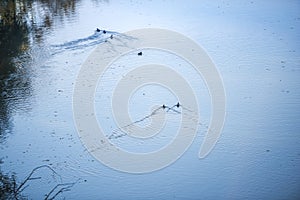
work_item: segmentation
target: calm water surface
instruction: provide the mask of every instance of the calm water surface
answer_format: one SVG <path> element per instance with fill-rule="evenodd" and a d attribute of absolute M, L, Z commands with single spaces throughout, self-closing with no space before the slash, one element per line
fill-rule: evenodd
<path fill-rule="evenodd" d="M 300 199 L 300 80 L 300 1 L 235 1 L 174 1 L 131 1 L 127 2 L 91 0 L 81 1 L 20 1 L 2 1 L 0 6 L 0 141 L 1 177 L 14 175 L 19 185 L 36 166 L 49 165 L 57 174 L 46 168 L 38 169 L 34 175 L 36 179 L 28 181 L 21 195 L 30 199 L 42 199 L 59 183 L 74 183 L 68 190 L 58 194 L 57 199 L 227 199 Z M 227 114 L 224 129 L 218 143 L 208 157 L 200 160 L 197 155 L 209 123 L 211 106 L 208 92 L 202 79 L 184 67 L 181 72 L 190 81 L 200 103 L 201 123 L 196 139 L 188 150 L 178 161 L 164 169 L 151 173 L 139 175 L 127 174 L 110 169 L 92 157 L 82 144 L 75 128 L 72 109 L 72 99 L 75 82 L 81 66 L 92 51 L 112 35 L 139 28 L 164 28 L 179 32 L 189 37 L 202 46 L 213 60 L 223 78 L 227 99 Z M 176 98 L 159 86 L 144 88 L 133 96 L 132 101 L 129 105 L 133 118 L 138 119 L 148 114 L 150 104 L 163 101 L 176 102 Z M 146 143 L 119 139 L 112 142 L 126 149 L 142 151 L 151 150 L 169 143 L 179 115 L 170 116 L 171 129 L 165 136 Z M 111 111 L 102 105 L 101 96 L 108 94 L 115 86 L 116 76 L 106 76 L 106 87 L 102 90 L 98 88 L 96 92 L 95 106 L 99 121 Z M 173 65 L 180 63 L 167 55 L 162 56 L 154 53 L 154 59 Z M 137 64 L 131 57 L 120 61 L 125 65 Z M 147 101 L 140 103 L 142 98 L 139 94 L 147 95 Z M 98 28 L 107 30 L 107 34 L 94 31 Z M 115 125 L 110 122 L 105 124 L 107 129 Z M 108 72 L 117 73 L 112 67 Z M 6 198 L 1 190 L 2 198 Z"/>

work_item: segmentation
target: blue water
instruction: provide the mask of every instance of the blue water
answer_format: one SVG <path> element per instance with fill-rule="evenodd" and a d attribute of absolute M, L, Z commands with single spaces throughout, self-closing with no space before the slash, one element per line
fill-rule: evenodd
<path fill-rule="evenodd" d="M 300 193 L 300 84 L 299 80 L 300 70 L 300 1 L 185 1 L 135 1 L 126 2 L 110 1 L 81 1 L 77 3 L 73 14 L 59 22 L 59 16 L 53 19 L 53 25 L 46 30 L 39 43 L 32 39 L 29 49 L 22 55 L 13 59 L 19 71 L 3 78 L 1 99 L 7 101 L 8 119 L 4 119 L 4 111 L 1 112 L 1 134 L 6 136 L 1 139 L 1 170 L 6 173 L 15 173 L 19 182 L 25 179 L 33 168 L 42 165 L 48 165 L 54 169 L 60 177 L 47 169 L 40 169 L 36 175 L 43 178 L 30 181 L 23 194 L 31 199 L 41 199 L 58 183 L 76 183 L 70 190 L 62 193 L 56 198 L 77 199 L 300 199 Z M 212 152 L 205 159 L 198 159 L 198 153 L 209 124 L 211 107 L 209 94 L 202 79 L 189 69 L 181 69 L 197 94 L 201 119 L 195 140 L 181 158 L 166 168 L 150 173 L 136 175 L 117 171 L 107 167 L 93 157 L 82 145 L 73 119 L 72 102 L 74 86 L 81 66 L 94 49 L 108 40 L 111 34 L 123 36 L 124 32 L 139 28 L 163 28 L 173 30 L 188 36 L 204 48 L 215 64 L 222 76 L 226 93 L 226 119 L 222 134 Z M 134 94 L 129 106 L 133 119 L 138 120 L 150 114 L 149 106 L 164 99 L 175 104 L 177 99 L 162 88 L 146 87 Z M 130 150 L 148 151 L 167 143 L 172 136 L 166 132 L 166 137 L 156 138 L 147 143 L 133 141 L 129 143 L 122 137 L 112 142 Z M 100 122 L 103 113 L 109 115 L 111 110 L 101 107 L 101 91 L 97 88 L 95 104 Z M 106 75 L 108 86 L 102 93 L 109 94 L 119 77 Z M 175 129 L 180 114 L 169 113 L 170 130 Z M 152 57 L 170 64 L 175 61 L 170 56 L 156 54 Z M 142 93 L 149 94 L 148 100 L 135 106 Z M 120 64 L 137 64 L 131 58 L 120 60 Z M 116 130 L 112 120 L 105 124 L 107 130 Z M 108 33 L 96 32 L 96 28 L 105 29 Z M 108 72 L 117 72 L 111 67 Z M 11 83 L 17 75 L 18 81 Z"/>

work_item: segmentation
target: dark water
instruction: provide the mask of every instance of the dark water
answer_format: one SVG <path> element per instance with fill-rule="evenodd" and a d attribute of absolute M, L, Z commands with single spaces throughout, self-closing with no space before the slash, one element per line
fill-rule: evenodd
<path fill-rule="evenodd" d="M 81 0 L 52 1 L 44 0 L 2 0 L 0 4 L 0 146 L 1 188 L 0 199 L 18 198 L 41 199 L 54 197 L 57 191 L 56 199 L 183 199 L 257 199 L 297 199 L 300 195 L 300 138 L 299 83 L 300 63 L 300 5 L 298 1 L 281 2 L 277 1 L 246 1 L 242 4 L 229 1 L 190 1 L 183 3 L 179 1 L 133 1 L 127 2 L 92 0 L 85 1 Z M 72 98 L 76 78 L 83 63 L 94 49 L 109 39 L 111 35 L 120 35 L 129 30 L 149 27 L 170 29 L 186 35 L 204 47 L 218 68 L 223 78 L 227 99 L 227 114 L 225 126 L 221 138 L 212 152 L 206 159 L 199 160 L 197 155 L 210 119 L 210 100 L 202 80 L 198 80 L 190 71 L 183 69 L 191 83 L 202 87 L 194 87 L 200 101 L 201 123 L 198 135 L 191 147 L 179 160 L 167 168 L 148 174 L 136 175 L 119 172 L 108 168 L 91 156 L 81 143 L 73 121 Z M 146 87 L 143 92 L 149 99 L 163 97 L 164 89 Z M 129 148 L 139 146 L 143 152 L 149 147 L 142 143 L 127 143 L 121 139 L 114 143 Z M 131 114 L 138 119 L 148 115 L 148 111 L 143 104 L 138 104 L 138 111 Z M 107 82 L 109 86 L 101 92 L 108 94 L 116 78 L 107 76 Z M 103 113 L 110 112 L 96 101 L 96 108 Z M 157 59 L 174 61 L 172 57 L 157 55 Z M 130 58 L 119 62 L 135 64 Z M 32 170 L 36 170 L 30 180 L 26 180 Z M 106 33 L 96 31 L 96 28 L 105 29 Z M 173 115 L 175 119 L 180 115 Z"/>

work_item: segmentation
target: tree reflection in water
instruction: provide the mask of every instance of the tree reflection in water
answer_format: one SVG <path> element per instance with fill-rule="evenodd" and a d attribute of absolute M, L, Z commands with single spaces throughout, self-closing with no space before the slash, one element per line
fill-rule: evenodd
<path fill-rule="evenodd" d="M 0 3 L 0 144 L 4 142 L 9 135 L 13 126 L 12 119 L 13 113 L 21 110 L 26 111 L 31 108 L 24 106 L 24 102 L 28 101 L 32 95 L 31 78 L 31 67 L 32 55 L 29 53 L 34 45 L 43 45 L 43 38 L 44 34 L 50 31 L 53 24 L 57 22 L 61 23 L 66 19 L 73 16 L 76 10 L 76 5 L 79 0 L 20 0 L 1 0 Z M 3 173 L 0 168 L 0 199 L 7 199 L 12 193 L 17 185 L 15 175 L 10 175 Z M 19 199 L 23 196 L 20 195 L 12 199 Z"/>
<path fill-rule="evenodd" d="M 3 140 L 12 127 L 11 118 L 11 113 L 17 110 L 24 109 L 30 109 L 22 106 L 24 101 L 26 101 L 31 95 L 30 66 L 33 55 L 29 54 L 33 44 L 42 45 L 43 36 L 46 32 L 51 30 L 51 27 L 55 21 L 62 23 L 65 18 L 71 17 L 75 13 L 76 3 L 79 1 L 73 0 L 60 1 L 44 0 L 29 1 L 25 0 L 2 0 L 0 3 L 0 65 L 0 142 Z"/>

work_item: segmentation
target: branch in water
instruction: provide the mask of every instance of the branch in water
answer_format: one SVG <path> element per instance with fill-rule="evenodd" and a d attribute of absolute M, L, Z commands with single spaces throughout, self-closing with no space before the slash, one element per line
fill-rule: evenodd
<path fill-rule="evenodd" d="M 53 174 L 57 175 L 60 179 L 61 181 L 61 177 L 60 175 L 56 173 L 56 171 L 49 166 L 47 165 L 43 165 L 39 166 L 33 169 L 29 175 L 27 177 L 19 186 L 15 191 L 15 193 L 16 195 L 23 191 L 27 186 L 25 188 L 24 185 L 30 180 L 38 179 L 41 177 L 32 178 L 32 176 L 37 170 L 42 168 L 46 168 L 53 172 Z"/>
<path fill-rule="evenodd" d="M 75 182 L 71 183 L 68 183 L 58 184 L 54 187 L 52 189 L 46 196 L 44 200 L 52 200 L 54 199 L 60 194 L 67 191 L 70 191 L 70 187 L 71 188 L 77 183 Z M 50 197 L 54 192 L 54 191 L 58 189 L 59 187 L 60 189 L 51 197 Z"/>

